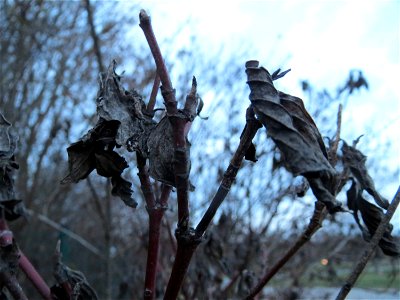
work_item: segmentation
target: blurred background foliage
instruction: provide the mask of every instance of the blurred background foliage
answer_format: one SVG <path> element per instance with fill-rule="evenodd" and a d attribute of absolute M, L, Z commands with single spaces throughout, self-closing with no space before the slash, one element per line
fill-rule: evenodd
<path fill-rule="evenodd" d="M 0 110 L 13 125 L 20 137 L 16 156 L 21 169 L 15 174 L 17 190 L 30 215 L 11 224 L 19 245 L 48 283 L 52 284 L 52 256 L 57 240 L 61 238 L 64 260 L 71 267 L 83 271 L 102 299 L 126 299 L 142 295 L 147 247 L 148 219 L 140 190 L 134 155 L 123 152 L 131 167 L 123 175 L 133 183 L 138 208 L 133 210 L 111 195 L 108 183 L 94 174 L 77 185 L 60 185 L 60 181 L 67 173 L 67 147 L 89 129 L 96 121 L 95 106 L 99 72 L 114 59 L 118 61 L 119 71 L 128 70 L 123 76 L 124 87 L 136 89 L 148 100 L 155 74 L 155 66 L 141 31 L 131 29 L 138 26 L 138 8 L 125 12 L 118 3 L 103 1 L 42 1 L 2 0 L 0 4 L 1 20 Z M 182 291 L 182 297 L 187 299 L 226 298 L 244 294 L 268 265 L 272 264 L 301 232 L 312 214 L 314 198 L 308 194 L 303 198 L 296 197 L 296 190 L 302 181 L 289 175 L 280 165 L 279 154 L 261 129 L 254 141 L 257 148 L 258 163 L 245 162 L 216 220 L 196 254 Z M 206 104 L 203 114 L 208 120 L 196 119 L 189 136 L 192 146 L 191 180 L 197 189 L 191 194 L 190 204 L 194 224 L 204 212 L 238 143 L 245 120 L 245 110 L 249 103 L 244 68 L 250 48 L 226 53 L 226 49 L 206 52 L 195 35 L 187 42 L 180 42 L 180 30 L 167 37 L 158 37 L 179 99 L 183 99 L 190 88 L 191 78 L 196 75 L 199 85 L 199 92 Z M 365 245 L 349 214 L 339 214 L 333 218 L 329 218 L 316 236 L 280 273 L 274 283 L 278 287 L 300 287 L 314 284 L 341 284 L 346 268 L 355 261 Z M 306 79 L 300 82 L 305 102 L 323 136 L 334 137 L 338 104 L 351 100 L 351 94 L 358 92 L 357 79 L 365 79 L 361 72 L 350 72 L 334 92 L 315 86 Z M 158 291 L 161 295 L 169 276 L 175 247 L 173 232 L 176 225 L 176 202 L 173 194 L 163 225 L 158 281 Z M 388 278 L 380 287 L 392 287 L 399 283 L 398 260 L 381 265 L 382 253 L 377 251 L 373 265 Z M 381 173 L 379 158 L 375 157 L 371 166 L 388 181 L 396 181 L 396 174 Z M 30 295 L 37 295 L 21 273 L 20 278 Z M 162 98 L 158 95 L 157 107 L 162 107 Z M 326 265 L 320 263 L 323 257 L 330 262 Z M 181 27 L 190 26 L 190 20 Z M 342 193 L 338 198 L 344 200 Z"/>

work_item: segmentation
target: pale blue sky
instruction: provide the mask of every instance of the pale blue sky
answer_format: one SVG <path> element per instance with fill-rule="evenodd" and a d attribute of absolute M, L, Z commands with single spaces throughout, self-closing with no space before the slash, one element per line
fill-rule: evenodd
<path fill-rule="evenodd" d="M 391 200 L 400 182 L 399 174 L 400 164 L 400 141 L 398 134 L 400 127 L 400 0 L 303 0 L 215 1 L 185 1 L 181 0 L 153 1 L 146 0 L 139 3 L 151 16 L 154 29 L 159 39 L 170 37 L 189 19 L 191 25 L 181 31 L 179 44 L 189 43 L 190 39 L 184 36 L 196 35 L 208 52 L 223 48 L 225 53 L 251 49 L 248 57 L 243 57 L 243 63 L 249 59 L 256 59 L 269 70 L 274 70 L 279 67 L 293 69 L 290 73 L 276 84 L 279 89 L 306 99 L 300 88 L 300 80 L 307 79 L 317 87 L 333 90 L 346 79 L 351 69 L 361 69 L 370 86 L 369 91 L 362 91 L 353 95 L 343 113 L 342 138 L 350 142 L 362 134 L 366 135 L 357 146 L 371 159 L 375 157 L 374 163 L 389 170 L 391 174 L 396 173 L 398 178 L 389 182 L 384 178 L 375 178 L 378 190 L 386 197 Z M 400 225 L 400 214 L 398 210 L 393 221 L 398 229 Z M 207 95 L 204 113 L 207 116 Z M 390 148 L 383 147 L 390 142 Z M 371 170 L 372 178 L 376 174 Z"/>
<path fill-rule="evenodd" d="M 158 37 L 167 37 L 176 32 L 185 21 L 190 20 L 191 27 L 183 30 L 182 35 L 195 34 L 207 49 L 218 49 L 224 47 L 227 52 L 236 51 L 242 47 L 251 48 L 252 54 L 242 60 L 257 59 L 267 68 L 273 70 L 280 67 L 293 69 L 279 84 L 282 89 L 292 94 L 302 96 L 299 81 L 308 78 L 315 86 L 334 89 L 346 79 L 350 69 L 361 69 L 369 82 L 370 90 L 353 96 L 343 114 L 343 138 L 351 141 L 363 133 L 367 136 L 360 143 L 361 148 L 371 146 L 374 152 L 366 155 L 386 157 L 391 163 L 385 162 L 391 170 L 398 170 L 400 162 L 400 140 L 397 136 L 400 126 L 400 86 L 399 82 L 400 66 L 400 0 L 351 0 L 306 0 L 290 1 L 279 0 L 241 1 L 191 1 L 169 0 L 165 1 L 142 1 L 141 6 L 147 10 L 152 17 L 154 28 Z M 391 187 L 383 187 L 388 198 L 394 194 L 396 187 L 394 183 Z M 380 153 L 380 146 L 390 141 L 392 145 L 388 152 Z M 182 38 L 183 43 L 189 41 Z"/>

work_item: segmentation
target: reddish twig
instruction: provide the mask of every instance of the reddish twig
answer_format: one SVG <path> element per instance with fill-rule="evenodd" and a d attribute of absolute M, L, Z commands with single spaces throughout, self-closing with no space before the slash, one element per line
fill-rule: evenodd
<path fill-rule="evenodd" d="M 369 243 L 368 247 L 360 258 L 358 262 L 354 268 L 352 272 L 341 289 L 335 300 L 344 300 L 352 288 L 368 262 L 377 246 L 383 235 L 387 229 L 390 221 L 394 214 L 400 202 L 400 185 L 393 199 L 381 221 L 372 238 Z"/>
<path fill-rule="evenodd" d="M 52 299 L 50 289 L 37 271 L 26 256 L 25 256 L 21 250 L 19 250 L 19 266 L 23 271 L 27 277 L 31 282 L 44 299 L 50 300 Z M 20 286 L 17 280 L 12 275 L 7 272 L 2 272 L 1 277 L 8 280 L 3 282 L 5 283 L 15 299 L 28 299 L 24 295 Z M 8 231 L 12 237 L 12 232 L 10 231 L 7 223 L 5 219 L 1 217 L 0 222 L 0 231 Z M 14 296 L 13 292 L 14 292 L 21 296 L 21 298 Z M 11 292 L 10 288 L 13 290 Z"/>
<path fill-rule="evenodd" d="M 178 227 L 185 228 L 187 229 L 189 218 L 188 195 L 188 175 L 187 173 L 188 159 L 186 151 L 186 134 L 190 126 L 191 121 L 189 111 L 185 114 L 179 113 L 174 90 L 165 64 L 153 30 L 149 15 L 143 10 L 139 13 L 140 24 L 150 48 L 157 67 L 157 72 L 160 78 L 162 84 L 161 88 L 167 112 L 167 114 L 173 128 L 174 144 L 175 151 L 174 164 L 175 182 L 177 190 L 178 210 Z M 191 108 L 190 101 L 192 98 L 186 100 L 186 104 Z M 192 86 L 196 87 L 197 85 L 194 79 Z M 186 110 L 186 105 L 184 110 Z"/>
<path fill-rule="evenodd" d="M 153 113 L 156 101 L 156 98 L 160 84 L 160 78 L 157 72 L 154 79 L 154 80 L 152 89 L 149 101 L 147 107 L 147 112 L 151 114 L 153 117 Z"/>
<path fill-rule="evenodd" d="M 20 254 L 19 265 L 27 277 L 32 283 L 44 299 L 52 300 L 50 289 L 41 276 L 34 267 L 26 256 L 20 250 Z"/>
<path fill-rule="evenodd" d="M 188 199 L 189 175 L 189 160 L 186 141 L 186 136 L 190 128 L 191 123 L 196 115 L 197 99 L 197 83 L 195 78 L 193 78 L 191 91 L 187 97 L 184 109 L 179 111 L 177 107 L 177 103 L 174 90 L 160 50 L 152 28 L 150 18 L 144 10 L 141 10 L 139 17 L 140 19 L 140 26 L 144 33 L 150 48 L 156 64 L 158 74 L 162 84 L 161 89 L 165 104 L 168 118 L 172 126 L 173 131 L 174 149 L 174 160 L 173 165 L 178 206 L 178 226 L 176 233 L 178 244 L 176 256 L 170 278 L 165 294 L 165 299 L 176 299 L 193 252 L 191 249 L 196 247 L 200 241 L 196 240 L 192 230 L 189 226 L 189 203 Z"/>
<path fill-rule="evenodd" d="M 139 172 L 138 174 L 141 184 L 142 192 L 145 198 L 149 219 L 149 243 L 146 267 L 146 271 L 144 295 L 144 299 L 154 299 L 155 295 L 156 280 L 158 260 L 160 244 L 160 231 L 162 219 L 164 215 L 164 211 L 166 210 L 171 187 L 164 185 L 162 191 L 160 199 L 157 202 L 152 188 L 149 175 L 146 166 L 146 160 L 137 152 L 137 164 Z"/>
<path fill-rule="evenodd" d="M 270 280 L 297 252 L 303 245 L 307 243 L 318 229 L 321 228 L 323 219 L 325 218 L 328 212 L 323 203 L 319 201 L 315 202 L 315 207 L 313 215 L 308 226 L 301 236 L 300 236 L 296 242 L 284 255 L 272 268 L 265 273 L 257 284 L 250 292 L 245 299 L 253 299 L 263 288 Z"/>
<path fill-rule="evenodd" d="M 185 235 L 178 237 L 178 246 L 176 258 L 171 275 L 164 298 L 167 299 L 176 299 L 177 296 L 190 263 L 190 261 L 197 247 L 200 242 L 205 231 L 211 222 L 218 208 L 224 200 L 230 189 L 242 162 L 246 152 L 251 143 L 251 142 L 260 126 L 259 122 L 254 117 L 254 113 L 251 107 L 247 110 L 246 116 L 247 122 L 238 147 L 232 159 L 230 164 L 225 173 L 219 188 L 205 214 L 194 231 L 190 231 Z"/>
<path fill-rule="evenodd" d="M 157 67 L 157 72 L 159 76 L 163 86 L 165 90 L 171 91 L 173 90 L 171 81 L 165 64 L 153 30 L 151 24 L 150 16 L 146 12 L 145 10 L 141 10 L 139 16 L 140 22 L 139 26 L 141 27 L 143 31 L 151 51 Z M 173 98 L 171 102 L 176 102 L 172 105 L 175 105 L 175 113 L 177 109 L 176 107 L 177 103 Z"/>
<path fill-rule="evenodd" d="M 156 40 L 151 24 L 150 18 L 144 10 L 141 10 L 139 17 L 140 19 L 140 26 L 143 30 L 155 61 L 162 85 L 161 90 L 164 99 L 168 117 L 173 128 L 174 142 L 174 168 L 175 182 L 177 190 L 178 214 L 178 227 L 176 231 L 176 237 L 178 242 L 176 256 L 171 274 L 164 297 L 166 299 L 176 299 L 183 281 L 184 277 L 189 266 L 192 255 L 200 242 L 203 234 L 210 223 L 220 205 L 225 198 L 233 182 L 245 154 L 259 126 L 252 113 L 254 122 L 248 122 L 236 154 L 234 156 L 225 174 L 224 179 L 207 212 L 195 230 L 189 227 L 188 172 L 189 157 L 187 157 L 186 144 L 186 136 L 190 127 L 191 122 L 196 114 L 197 100 L 197 83 L 194 77 L 191 91 L 187 97 L 184 109 L 178 112 L 177 104 L 173 87 L 159 47 Z"/>
<path fill-rule="evenodd" d="M 168 235 L 172 250 L 176 253 L 177 249 L 177 245 L 173 235 L 172 233 L 172 229 L 170 224 L 167 217 L 166 219 L 165 217 L 165 224 L 168 234 Z"/>

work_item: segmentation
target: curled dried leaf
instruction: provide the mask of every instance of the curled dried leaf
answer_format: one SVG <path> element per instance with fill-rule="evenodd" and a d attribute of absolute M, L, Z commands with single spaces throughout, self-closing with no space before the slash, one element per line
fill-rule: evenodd
<path fill-rule="evenodd" d="M 377 229 L 383 217 L 383 213 L 381 209 L 373 204 L 364 199 L 362 195 L 363 189 L 357 181 L 351 178 L 352 184 L 347 193 L 347 200 L 348 206 L 353 212 L 353 216 L 363 235 L 363 237 L 366 241 L 370 241 L 370 240 Z M 393 227 L 390 223 L 378 245 L 382 250 L 385 255 L 398 257 L 400 255 L 400 249 L 398 245 L 391 234 Z M 362 220 L 366 227 L 364 227 L 357 213 L 360 212 Z"/>
<path fill-rule="evenodd" d="M 377 204 L 381 207 L 387 209 L 389 205 L 389 201 L 379 194 L 377 191 L 373 180 L 369 174 L 367 169 L 365 165 L 367 157 L 360 151 L 354 147 L 350 146 L 345 142 L 343 142 L 342 150 L 343 154 L 343 159 L 344 165 L 348 168 L 359 183 L 362 189 L 367 191 L 374 199 Z"/>
<path fill-rule="evenodd" d="M 0 112 L 0 206 L 0 210 L 4 211 L 5 218 L 9 221 L 15 220 L 24 214 L 24 207 L 22 200 L 18 199 L 16 193 L 14 185 L 13 172 L 14 170 L 19 168 L 19 166 L 15 160 L 14 152 L 16 148 L 18 136 L 11 125 Z"/>
<path fill-rule="evenodd" d="M 148 140 L 149 158 L 149 173 L 153 178 L 162 182 L 169 185 L 175 186 L 175 180 L 173 170 L 174 147 L 172 126 L 169 121 L 168 117 L 164 116 L 160 121 L 150 135 Z"/>
<path fill-rule="evenodd" d="M 148 140 L 149 158 L 149 174 L 155 179 L 159 181 L 172 186 L 176 186 L 174 172 L 174 144 L 172 126 L 168 117 L 164 116 L 151 133 Z M 186 138 L 186 148 L 181 151 L 186 151 L 186 157 L 190 157 L 190 143 Z M 188 164 L 187 175 L 190 171 L 190 160 L 188 160 Z"/>
<path fill-rule="evenodd" d="M 264 126 L 267 130 L 268 135 L 272 138 L 282 153 L 285 163 L 288 168 L 295 176 L 300 175 L 305 176 L 308 180 L 315 196 L 326 205 L 330 213 L 333 213 L 341 210 L 341 203 L 336 200 L 334 188 L 335 184 L 336 172 L 330 164 L 327 158 L 327 152 L 317 127 L 305 108 L 301 99 L 278 91 L 274 87 L 271 76 L 265 68 L 258 66 L 258 62 L 251 61 L 246 64 L 247 82 L 251 91 L 249 97 L 252 103 L 256 115 L 258 119 Z"/>
<path fill-rule="evenodd" d="M 131 197 L 133 192 L 130 188 L 131 184 L 121 177 L 123 170 L 129 167 L 125 159 L 113 150 L 116 145 L 115 139 L 120 122 L 115 120 L 107 121 L 101 118 L 96 126 L 91 130 L 79 141 L 67 148 L 69 163 L 69 174 L 60 183 L 76 182 L 86 178 L 95 169 L 100 176 L 110 178 L 113 186 L 112 193 L 115 196 L 119 196 L 128 206 L 135 207 L 138 205 Z"/>
<path fill-rule="evenodd" d="M 112 61 L 106 73 L 100 74 L 100 87 L 97 98 L 97 113 L 100 118 L 109 121 L 118 121 L 120 124 L 116 134 L 115 140 L 117 144 L 125 147 L 130 151 L 138 151 L 145 157 L 147 153 L 147 138 L 150 132 L 155 125 L 151 115 L 148 114 L 145 104 L 141 96 L 134 90 L 128 91 L 123 88 L 120 82 L 121 77 L 115 72 L 116 62 Z"/>

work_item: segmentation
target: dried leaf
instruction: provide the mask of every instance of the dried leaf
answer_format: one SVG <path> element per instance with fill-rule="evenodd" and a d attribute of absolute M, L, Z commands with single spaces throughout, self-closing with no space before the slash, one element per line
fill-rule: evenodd
<path fill-rule="evenodd" d="M 256 153 L 256 148 L 254 144 L 252 142 L 249 147 L 246 151 L 245 155 L 245 159 L 253 162 L 257 162 Z"/>
<path fill-rule="evenodd" d="M 1 205 L 4 210 L 6 220 L 11 221 L 16 219 L 23 215 L 25 209 L 21 199 L 17 199 L 17 198 L 14 186 L 13 170 L 20 168 L 15 160 L 14 152 L 18 141 L 18 136 L 13 129 L 11 125 L 0 112 L 0 201 Z"/>
<path fill-rule="evenodd" d="M 92 171 L 96 169 L 99 175 L 105 177 L 110 178 L 113 186 L 112 193 L 115 196 L 119 196 L 128 206 L 135 207 L 138 205 L 131 197 L 132 195 L 131 184 L 121 177 L 123 170 L 129 166 L 125 159 L 113 150 L 116 145 L 115 138 L 120 124 L 117 120 L 107 121 L 100 119 L 96 126 L 91 130 L 79 141 L 67 148 L 69 161 L 69 173 L 62 181 L 62 183 L 75 182 L 86 178 Z"/>
<path fill-rule="evenodd" d="M 320 134 L 314 122 L 307 112 L 303 104 L 301 99 L 278 91 L 274 87 L 271 76 L 266 69 L 262 67 L 258 67 L 258 62 L 253 61 L 246 64 L 246 71 L 248 78 L 248 82 L 251 92 L 249 97 L 252 103 L 257 117 L 267 130 L 268 135 L 272 138 L 282 153 L 284 159 L 288 168 L 295 176 L 300 175 L 305 176 L 308 180 L 315 196 L 326 205 L 330 213 L 333 213 L 341 210 L 341 203 L 337 201 L 334 196 L 334 189 L 336 177 L 336 172 L 330 164 L 327 158 L 327 153 Z"/>
<path fill-rule="evenodd" d="M 379 225 L 383 217 L 383 213 L 381 209 L 373 204 L 365 200 L 362 195 L 363 189 L 356 180 L 352 179 L 352 184 L 347 193 L 347 200 L 349 209 L 353 210 L 353 215 L 357 224 L 362 232 L 364 239 L 369 242 Z M 383 253 L 389 256 L 400 256 L 400 250 L 399 246 L 395 241 L 391 233 L 393 227 L 390 223 L 379 243 L 379 247 L 382 249 Z M 360 212 L 363 221 L 365 225 L 365 228 L 362 224 L 358 216 L 358 212 Z"/>
<path fill-rule="evenodd" d="M 147 155 L 147 138 L 150 132 L 154 128 L 155 123 L 147 113 L 145 104 L 141 96 L 135 90 L 128 91 L 123 88 L 120 83 L 120 76 L 116 74 L 115 70 L 116 66 L 116 62 L 112 61 L 106 73 L 102 73 L 100 77 L 100 87 L 97 98 L 97 112 L 99 117 L 109 121 L 119 121 L 120 125 L 117 132 L 115 140 L 117 144 L 125 147 L 130 151 L 139 151 L 145 158 Z"/>
<path fill-rule="evenodd" d="M 120 176 L 116 176 L 111 178 L 111 182 L 113 187 L 111 191 L 112 195 L 120 197 L 124 202 L 126 205 L 134 208 L 138 205 L 137 204 L 131 197 L 133 192 L 131 188 L 132 184 L 121 177 Z"/>
<path fill-rule="evenodd" d="M 246 151 L 245 155 L 245 159 L 253 162 L 257 162 L 256 153 L 256 148 L 254 144 L 255 143 L 251 143 L 249 147 Z M 245 127 L 242 132 L 240 136 L 240 140 L 242 137 L 244 132 L 245 132 L 247 125 L 245 125 Z"/>
<path fill-rule="evenodd" d="M 155 179 L 171 186 L 175 186 L 175 179 L 173 170 L 174 148 L 172 125 L 170 123 L 169 119 L 165 115 L 150 134 L 148 141 L 149 157 L 149 174 Z M 186 140 L 187 145 L 186 149 L 188 158 L 190 154 L 190 144 L 188 140 Z M 188 169 L 188 173 L 190 169 L 190 162 L 189 160 Z"/>
<path fill-rule="evenodd" d="M 365 163 L 367 158 L 362 152 L 358 150 L 354 147 L 350 146 L 343 142 L 342 150 L 343 154 L 343 161 L 345 166 L 349 168 L 351 172 L 360 184 L 362 189 L 367 191 L 374 199 L 377 204 L 381 207 L 387 209 L 389 205 L 388 200 L 383 197 L 376 191 L 374 182 L 368 173 Z"/>

